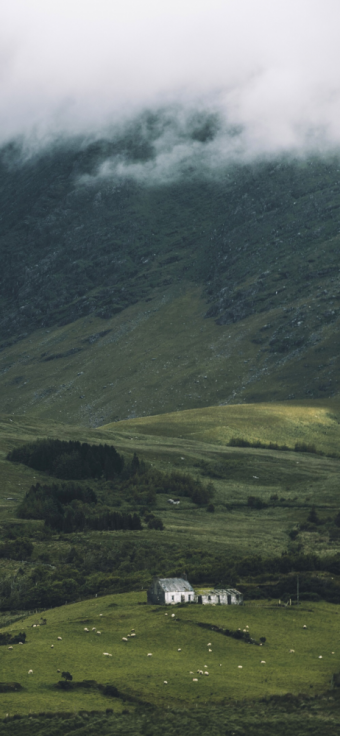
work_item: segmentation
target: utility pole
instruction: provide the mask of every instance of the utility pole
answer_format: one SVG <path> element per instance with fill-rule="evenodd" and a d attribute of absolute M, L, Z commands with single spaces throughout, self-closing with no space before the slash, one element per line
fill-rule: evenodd
<path fill-rule="evenodd" d="M 297 605 L 299 605 L 299 575 L 297 575 Z"/>

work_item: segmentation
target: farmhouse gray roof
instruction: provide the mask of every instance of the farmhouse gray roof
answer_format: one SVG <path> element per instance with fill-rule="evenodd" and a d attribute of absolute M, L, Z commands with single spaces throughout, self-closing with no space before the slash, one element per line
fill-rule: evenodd
<path fill-rule="evenodd" d="M 193 588 L 187 580 L 179 578 L 159 578 L 158 581 L 162 588 L 166 592 L 177 592 L 190 591 L 194 592 Z"/>

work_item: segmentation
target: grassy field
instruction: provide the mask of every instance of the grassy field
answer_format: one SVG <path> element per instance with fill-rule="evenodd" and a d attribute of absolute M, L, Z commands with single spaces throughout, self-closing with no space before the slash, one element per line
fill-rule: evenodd
<path fill-rule="evenodd" d="M 232 700 L 257 699 L 264 696 L 303 693 L 315 695 L 329 688 L 332 674 L 340 669 L 340 652 L 338 648 L 338 606 L 322 603 L 289 608 L 278 607 L 276 602 L 256 604 L 249 602 L 242 607 L 207 607 L 192 605 L 172 609 L 142 605 L 146 600 L 146 591 L 95 599 L 50 610 L 39 615 L 31 616 L 2 630 L 11 632 L 26 631 L 27 639 L 25 645 L 14 645 L 12 650 L 1 646 L 1 677 L 3 682 L 17 681 L 25 688 L 20 693 L 2 694 L 0 715 L 33 711 L 75 710 L 111 707 L 118 711 L 123 707 L 125 696 L 159 706 L 194 706 L 198 704 L 218 704 Z M 114 684 L 123 696 L 119 699 L 109 698 L 91 689 L 64 692 L 53 687 L 60 678 L 57 669 L 69 671 L 75 681 L 96 680 L 98 684 Z M 267 641 L 261 648 L 197 626 L 199 622 L 231 629 L 246 628 L 255 639 L 265 636 Z M 41 623 L 41 616 L 47 619 L 46 624 L 33 629 L 33 624 Z M 209 676 L 197 675 L 197 669 L 209 671 Z M 112 657 L 104 656 L 107 651 Z"/>
<path fill-rule="evenodd" d="M 3 631 L 26 631 L 27 644 L 0 648 L 2 681 L 18 681 L 24 688 L 21 692 L 2 693 L 0 714 L 57 711 L 104 710 L 110 706 L 119 717 L 127 706 L 132 714 L 140 702 L 163 708 L 221 707 L 221 703 L 247 699 L 259 702 L 260 697 L 295 693 L 320 694 L 329 687 L 332 674 L 340 669 L 337 642 L 339 605 L 304 601 L 300 607 L 279 607 L 276 600 L 250 600 L 249 593 L 244 607 L 234 608 L 190 606 L 176 609 L 175 619 L 165 609 L 145 606 L 146 594 L 120 554 L 123 548 L 143 557 L 147 545 L 159 550 L 158 556 L 153 555 L 152 571 L 161 575 L 176 549 L 178 564 L 183 566 L 180 550 L 193 550 L 195 554 L 209 554 L 253 557 L 279 555 L 291 547 L 289 532 L 304 522 L 313 505 L 322 519 L 333 519 L 339 510 L 339 459 L 311 454 L 228 447 L 226 443 L 233 435 L 293 445 L 297 441 L 313 442 L 325 452 L 337 452 L 339 431 L 337 402 L 310 405 L 296 404 L 216 407 L 112 424 L 94 429 L 5 415 L 0 422 L 0 500 L 2 513 L 1 542 L 9 529 L 26 523 L 25 534 L 33 533 L 34 551 L 28 562 L 1 559 L 0 573 L 16 580 L 21 568 L 27 576 L 52 564 L 69 575 L 65 561 L 73 548 L 86 558 L 86 549 L 95 551 L 98 561 L 116 551 L 123 561 L 122 567 L 111 572 L 134 581 L 135 592 L 93 598 L 35 614 L 16 621 L 18 613 L 8 611 L 2 619 Z M 211 479 L 215 485 L 214 514 L 194 505 L 189 498 L 183 498 L 178 508 L 169 505 L 166 494 L 158 496 L 155 512 L 163 519 L 166 531 L 116 532 L 93 532 L 47 537 L 37 534 L 43 523 L 16 519 L 15 506 L 34 482 L 48 480 L 48 476 L 6 460 L 6 453 L 13 447 L 41 436 L 95 442 L 111 442 L 128 458 L 134 451 L 154 468 L 164 471 L 182 470 L 207 483 Z M 303 551 L 335 556 L 340 550 L 340 539 L 331 537 L 327 523 L 313 530 L 300 531 L 298 539 Z M 97 689 L 58 690 L 53 687 L 61 675 L 56 670 L 69 670 L 76 682 L 91 679 L 102 685 L 116 685 L 122 697 L 110 699 Z M 264 635 L 267 641 L 261 649 L 199 627 L 200 622 L 234 629 L 247 627 L 255 640 Z M 246 502 L 252 494 L 268 505 L 261 509 L 251 509 Z M 151 568 L 146 567 L 141 578 L 148 584 Z M 197 676 L 197 670 L 206 668 L 210 676 Z M 48 624 L 33 628 L 44 616 Z M 136 636 L 123 641 L 134 627 Z M 206 585 L 215 582 L 207 576 Z"/>

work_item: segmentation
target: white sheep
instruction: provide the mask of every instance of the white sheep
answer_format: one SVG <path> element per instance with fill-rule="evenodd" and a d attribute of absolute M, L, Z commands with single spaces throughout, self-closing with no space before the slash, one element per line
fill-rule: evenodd
<path fill-rule="evenodd" d="M 135 629 L 133 628 L 132 627 L 131 632 L 135 632 Z"/>
<path fill-rule="evenodd" d="M 307 629 L 307 625 L 304 624 L 303 627 L 303 629 Z"/>
<path fill-rule="evenodd" d="M 89 629 L 85 627 L 84 630 L 85 632 L 89 632 Z"/>
<path fill-rule="evenodd" d="M 152 656 L 152 653 L 148 653 L 147 655 L 148 657 Z"/>
<path fill-rule="evenodd" d="M 295 653 L 295 650 L 294 649 L 290 649 L 289 652 L 290 653 Z"/>
<path fill-rule="evenodd" d="M 28 672 L 29 676 L 31 674 L 33 674 L 33 670 L 31 668 Z"/>
<path fill-rule="evenodd" d="M 174 618 L 175 616 L 174 612 L 172 615 L 171 613 L 171 617 Z"/>
<path fill-rule="evenodd" d="M 181 648 L 178 648 L 178 652 L 181 652 Z"/>
<path fill-rule="evenodd" d="M 168 684 L 168 682 L 166 681 L 164 681 L 164 684 Z"/>
<path fill-rule="evenodd" d="M 122 641 L 128 642 L 127 641 L 129 640 L 125 637 L 122 637 Z"/>
<path fill-rule="evenodd" d="M 213 651 L 209 648 L 208 652 L 212 653 L 211 652 Z"/>
<path fill-rule="evenodd" d="M 262 660 L 261 659 L 261 664 L 266 664 L 266 661 Z"/>
<path fill-rule="evenodd" d="M 35 624 L 33 624 L 33 628 L 36 628 L 37 625 Z"/>
<path fill-rule="evenodd" d="M 51 648 L 54 648 L 54 645 L 52 643 Z"/>
<path fill-rule="evenodd" d="M 112 657 L 112 654 L 105 652 L 104 651 L 103 656 L 107 656 Z"/>
<path fill-rule="evenodd" d="M 135 637 L 137 635 L 135 633 L 131 633 L 130 635 L 131 637 Z"/>
<path fill-rule="evenodd" d="M 320 656 L 317 658 L 322 659 L 323 658 L 322 655 L 318 655 Z"/>
<path fill-rule="evenodd" d="M 208 676 L 209 674 L 209 672 L 205 671 L 203 674 Z"/>
<path fill-rule="evenodd" d="M 239 664 L 238 668 L 241 669 L 244 667 L 240 665 Z"/>
<path fill-rule="evenodd" d="M 96 627 L 92 627 L 92 631 L 96 631 Z"/>
<path fill-rule="evenodd" d="M 101 635 L 101 631 L 97 631 L 96 633 L 97 635 Z"/>
<path fill-rule="evenodd" d="M 198 678 L 193 678 L 193 682 L 198 682 Z"/>
<path fill-rule="evenodd" d="M 98 615 L 101 617 L 104 615 L 102 613 Z"/>
<path fill-rule="evenodd" d="M 13 646 L 9 646 L 8 649 L 9 650 L 13 650 Z"/>
<path fill-rule="evenodd" d="M 23 642 L 19 641 L 18 643 L 19 645 L 23 645 Z"/>
<path fill-rule="evenodd" d="M 62 639 L 62 637 L 58 636 L 57 638 L 60 642 Z"/>
<path fill-rule="evenodd" d="M 203 671 L 201 670 L 197 670 L 197 673 L 201 675 L 203 675 Z"/>
<path fill-rule="evenodd" d="M 212 646 L 212 643 L 210 642 L 206 645 L 208 646 Z"/>

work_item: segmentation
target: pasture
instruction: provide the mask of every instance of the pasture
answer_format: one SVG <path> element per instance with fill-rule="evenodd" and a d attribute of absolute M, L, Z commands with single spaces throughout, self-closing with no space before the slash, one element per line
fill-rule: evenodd
<path fill-rule="evenodd" d="M 332 674 L 340 670 L 340 651 L 338 646 L 339 606 L 324 603 L 302 604 L 298 607 L 279 607 L 277 602 L 247 602 L 241 607 L 207 606 L 191 605 L 175 607 L 161 607 L 145 605 L 146 591 L 114 595 L 61 607 L 31 616 L 4 628 L 2 632 L 26 631 L 26 644 L 0 647 L 2 682 L 20 682 L 22 691 L 1 694 L 0 718 L 7 714 L 49 711 L 105 710 L 108 706 L 119 713 L 128 700 L 130 709 L 143 702 L 162 707 L 194 707 L 198 705 L 218 705 L 232 701 L 257 700 L 266 696 L 304 693 L 310 696 L 329 690 Z M 54 688 L 61 676 L 58 670 L 71 672 L 74 681 L 95 680 L 99 684 L 117 686 L 121 698 L 108 697 L 90 687 L 67 691 Z M 210 626 L 247 630 L 256 641 L 265 636 L 266 642 L 261 646 L 234 639 L 212 630 Z M 209 675 L 198 674 L 196 670 L 207 671 Z M 208 624 L 208 628 L 201 628 L 200 623 Z"/>

